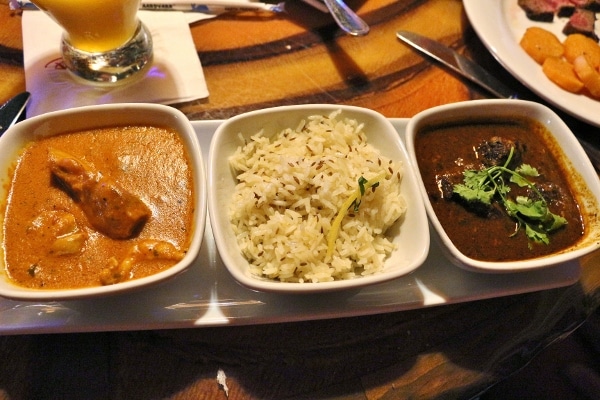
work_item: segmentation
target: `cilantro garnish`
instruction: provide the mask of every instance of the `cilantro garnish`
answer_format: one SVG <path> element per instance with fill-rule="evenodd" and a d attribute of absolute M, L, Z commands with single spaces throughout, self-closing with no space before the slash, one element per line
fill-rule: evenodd
<path fill-rule="evenodd" d="M 342 205 L 338 213 L 332 223 L 331 228 L 326 237 L 328 245 L 326 259 L 330 259 L 333 253 L 336 239 L 337 239 L 343 218 L 347 215 L 349 209 L 353 206 L 354 212 L 358 212 L 362 200 L 367 188 L 375 188 L 379 186 L 381 180 L 385 178 L 385 173 L 380 173 L 380 174 L 368 180 L 362 176 L 358 178 L 358 189 L 351 194 Z"/>
<path fill-rule="evenodd" d="M 481 170 L 464 170 L 463 175 L 463 183 L 453 185 L 453 192 L 467 202 L 480 202 L 490 206 L 494 200 L 502 205 L 507 214 L 517 222 L 516 229 L 512 236 L 524 227 L 527 238 L 537 243 L 549 244 L 549 233 L 567 224 L 566 219 L 551 212 L 545 199 L 534 183 L 527 178 L 540 176 L 537 169 L 527 164 L 523 164 L 513 170 L 508 167 L 514 153 L 514 148 L 512 148 L 505 163 L 499 166 L 491 166 Z M 532 196 L 517 196 L 512 200 L 508 195 L 510 191 L 509 182 L 530 189 Z"/>
<path fill-rule="evenodd" d="M 353 206 L 354 212 L 358 212 L 362 200 L 362 196 L 364 196 L 366 189 L 367 183 L 370 187 L 375 188 L 379 185 L 379 181 L 370 182 L 365 178 L 361 175 L 358 180 L 359 190 L 359 194 L 355 200 L 354 199 Z"/>

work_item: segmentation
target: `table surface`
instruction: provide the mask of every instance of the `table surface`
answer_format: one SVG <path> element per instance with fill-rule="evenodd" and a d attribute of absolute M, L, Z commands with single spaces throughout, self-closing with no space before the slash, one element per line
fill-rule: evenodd
<path fill-rule="evenodd" d="M 0 337 L 0 391 L 12 398 L 66 398 L 70 395 L 89 398 L 217 398 L 242 399 L 271 398 L 400 399 L 408 398 L 472 398 L 523 366 L 543 348 L 577 328 L 600 304 L 600 284 L 599 253 L 582 258 L 580 281 L 566 287 L 450 305 L 356 317 L 245 326 L 129 331 L 107 331 L 90 333 L 13 335 Z M 343 35 L 327 15 L 295 0 L 286 3 L 287 14 L 272 15 L 247 13 L 225 15 L 190 26 L 210 93 L 210 98 L 177 105 L 192 121 L 224 119 L 243 112 L 276 105 L 303 103 L 350 104 L 374 109 L 391 118 L 406 118 L 435 105 L 486 97 L 482 92 L 406 48 L 394 37 L 398 29 L 412 30 L 440 40 L 479 62 L 525 98 L 541 101 L 500 67 L 472 30 L 459 0 L 376 0 L 347 2 L 373 27 L 369 35 L 360 38 Z M 0 0 L 0 103 L 25 89 L 20 14 L 9 9 L 7 0 Z M 575 133 L 598 146 L 598 129 L 563 116 Z M 216 379 L 220 370 L 226 380 Z"/>

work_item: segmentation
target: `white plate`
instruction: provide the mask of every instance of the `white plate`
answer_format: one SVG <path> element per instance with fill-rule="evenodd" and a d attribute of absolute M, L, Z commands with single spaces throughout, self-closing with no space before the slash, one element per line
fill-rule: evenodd
<path fill-rule="evenodd" d="M 576 261 L 542 270 L 514 274 L 496 275 L 473 273 L 454 266 L 444 257 L 431 228 L 432 240 L 429 254 L 423 265 L 410 274 L 385 283 L 347 291 L 309 295 L 286 295 L 258 292 L 242 287 L 228 272 L 217 251 L 211 228 L 208 222 L 199 256 L 186 272 L 161 284 L 134 292 L 102 298 L 53 302 L 43 302 L 11 300 L 0 297 L 0 334 L 51 333 L 138 330 L 260 324 L 356 316 L 422 308 L 444 304 L 450 304 L 561 287 L 576 283 L 580 276 L 580 266 Z M 222 121 L 200 121 L 192 123 L 199 139 L 205 162 L 213 133 Z M 391 121 L 403 140 L 408 119 L 392 119 Z"/>
<path fill-rule="evenodd" d="M 566 36 L 561 32 L 568 19 L 555 17 L 554 22 L 550 23 L 537 22 L 529 20 L 522 9 L 518 5 L 517 0 L 464 0 L 463 4 L 467 15 L 475 31 L 491 53 L 508 71 L 525 85 L 545 100 L 573 116 L 593 125 L 600 126 L 600 100 L 595 100 L 586 96 L 567 92 L 553 83 L 543 74 L 541 66 L 534 61 L 520 46 L 519 42 L 526 29 L 531 26 L 538 26 L 553 32 L 562 41 Z M 600 33 L 597 27 L 596 32 Z"/>

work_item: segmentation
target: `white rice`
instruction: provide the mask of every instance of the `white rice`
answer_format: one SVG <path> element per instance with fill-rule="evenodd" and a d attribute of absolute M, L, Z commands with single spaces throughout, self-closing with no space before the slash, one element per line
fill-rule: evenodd
<path fill-rule="evenodd" d="M 406 212 L 406 203 L 399 190 L 404 168 L 402 164 L 383 157 L 373 146 L 367 143 L 362 124 L 355 120 L 341 117 L 339 111 L 327 116 L 314 115 L 300 122 L 299 127 L 286 129 L 270 138 L 264 136 L 262 131 L 257 133 L 231 156 L 230 163 L 238 180 L 231 202 L 230 219 L 243 255 L 250 262 L 252 274 L 285 282 L 323 282 L 353 278 L 362 275 L 370 275 L 381 271 L 385 260 L 394 249 L 394 245 L 384 234 Z M 382 173 L 386 175 L 375 190 L 367 189 L 357 212 L 351 207 L 342 222 L 331 259 L 327 260 L 327 235 L 340 207 L 359 187 L 358 181 L 361 176 L 368 180 Z"/>

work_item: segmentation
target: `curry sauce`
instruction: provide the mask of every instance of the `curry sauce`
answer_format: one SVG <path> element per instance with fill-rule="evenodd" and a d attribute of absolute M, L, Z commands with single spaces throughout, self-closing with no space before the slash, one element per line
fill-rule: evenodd
<path fill-rule="evenodd" d="M 159 127 L 127 126 L 105 128 L 63 134 L 39 139 L 29 144 L 16 161 L 6 206 L 3 249 L 8 276 L 18 285 L 32 288 L 57 289 L 89 287 L 152 275 L 175 264 L 187 252 L 192 236 L 192 221 L 194 217 L 194 189 L 189 158 L 179 135 L 174 131 Z M 96 221 L 103 218 L 96 203 L 115 201 L 107 197 L 109 193 L 126 194 L 127 201 L 135 203 L 146 214 L 136 226 L 137 230 L 128 236 L 107 234 L 111 225 L 118 225 L 116 220 Z M 56 177 L 57 153 L 69 162 L 83 166 L 81 176 L 72 176 L 72 186 L 66 190 Z M 89 190 L 89 183 L 82 184 L 82 177 L 88 177 L 97 188 Z M 114 203 L 113 210 L 122 207 L 122 203 Z M 95 229 L 104 222 L 105 229 Z M 125 210 L 123 218 L 132 212 Z M 97 193 L 89 195 L 86 190 Z"/>
<path fill-rule="evenodd" d="M 475 121 L 459 123 L 450 123 L 427 127 L 418 133 L 415 140 L 415 150 L 420 171 L 432 206 L 441 224 L 455 246 L 468 257 L 483 261 L 514 261 L 544 256 L 567 248 L 575 244 L 584 235 L 584 222 L 576 199 L 573 195 L 569 181 L 559 160 L 562 152 L 545 127 L 535 121 L 524 119 L 515 121 Z M 463 182 L 465 170 L 483 170 L 487 153 L 495 153 L 498 142 L 501 148 L 505 142 L 518 149 L 513 158 L 520 164 L 527 164 L 537 169 L 540 176 L 531 179 L 537 187 L 548 188 L 548 209 L 566 220 L 566 224 L 550 234 L 548 244 L 533 242 L 526 237 L 523 228 L 519 230 L 516 221 L 498 207 L 477 208 L 457 198 L 454 185 Z M 525 189 L 512 184 L 508 197 L 526 196 Z"/>

